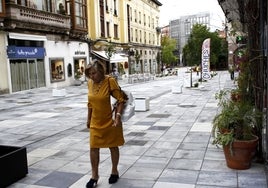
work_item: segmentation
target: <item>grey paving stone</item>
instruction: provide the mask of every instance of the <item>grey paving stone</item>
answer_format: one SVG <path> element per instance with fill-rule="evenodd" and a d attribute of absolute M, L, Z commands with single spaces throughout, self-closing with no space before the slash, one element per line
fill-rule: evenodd
<path fill-rule="evenodd" d="M 221 186 L 223 185 L 227 187 L 238 187 L 237 180 L 237 175 L 235 171 L 229 172 L 211 171 L 201 171 L 197 182 L 198 185 L 206 185 L 217 186 Z"/>
<path fill-rule="evenodd" d="M 172 182 L 186 184 L 195 184 L 197 181 L 198 176 L 199 172 L 198 171 L 188 170 L 170 169 L 165 169 L 161 175 L 159 179 L 159 181 L 164 182 Z"/>
<path fill-rule="evenodd" d="M 178 159 L 175 158 L 171 159 L 170 163 L 169 163 L 167 168 L 169 169 L 173 169 L 190 170 L 199 170 L 201 169 L 202 161 L 203 160 L 191 159 Z"/>
<path fill-rule="evenodd" d="M 254 173 L 239 171 L 238 172 L 238 187 L 244 188 L 248 188 L 252 187 L 257 188 L 267 188 L 267 184 L 266 177 L 265 173 L 256 172 Z"/>
<path fill-rule="evenodd" d="M 67 188 L 75 182 L 84 175 L 82 174 L 66 172 L 53 171 L 53 172 L 43 178 L 37 182 L 36 181 L 35 185 L 46 186 L 58 188 Z"/>

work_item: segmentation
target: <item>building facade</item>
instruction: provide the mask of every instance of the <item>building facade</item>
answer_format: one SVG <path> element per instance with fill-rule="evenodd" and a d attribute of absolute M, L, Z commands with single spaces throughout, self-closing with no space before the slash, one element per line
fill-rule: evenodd
<path fill-rule="evenodd" d="M 178 63 L 182 64 L 183 60 L 182 59 L 182 52 L 183 48 L 186 44 L 190 36 L 193 25 L 198 24 L 206 25 L 209 29 L 210 23 L 210 14 L 207 12 L 203 12 L 205 13 L 201 13 L 192 15 L 183 16 L 178 19 L 172 20 L 171 20 L 169 24 L 170 28 L 170 37 L 176 40 L 177 42 L 177 49 L 179 58 L 177 58 L 181 61 Z"/>
<path fill-rule="evenodd" d="M 1 44 L 0 48 L 2 49 L 0 69 L 1 70 L 0 89 L 1 93 L 9 93 L 27 90 L 42 87 L 60 87 L 70 85 L 74 80 L 76 73 L 81 71 L 88 62 L 88 57 L 89 53 L 88 46 L 84 39 L 87 34 L 87 24 L 86 1 L 76 1 L 72 0 L 68 1 L 60 0 L 38 1 L 20 0 L 7 0 L 2 2 L 1 6 L 4 11 L 1 15 L 0 24 L 0 36 Z M 76 9 L 73 7 L 80 7 L 81 9 Z"/>
<path fill-rule="evenodd" d="M 117 68 L 121 74 L 146 73 L 156 73 L 157 67 L 157 55 L 160 51 L 160 30 L 158 29 L 160 8 L 159 8 L 162 4 L 156 0 L 139 0 L 135 1 L 127 0 L 122 1 L 116 0 L 99 0 L 97 1 L 90 1 L 88 10 L 89 14 L 89 34 L 88 36 L 91 42 L 92 52 L 92 57 L 95 58 L 101 57 L 106 63 L 110 60 L 107 56 L 107 51 L 108 47 L 112 47 L 116 52 L 112 57 L 114 64 L 106 66 L 110 69 Z M 106 44 L 102 41 L 109 41 Z M 127 62 L 123 57 L 127 58 Z M 105 54 L 106 51 L 106 56 L 100 54 Z M 116 55 L 121 55 L 115 58 Z"/>
<path fill-rule="evenodd" d="M 0 93 L 9 93 L 22 91 L 42 87 L 63 87 L 73 84 L 76 79 L 85 80 L 84 71 L 85 66 L 89 63 L 92 58 L 99 58 L 106 62 L 109 74 L 113 68 L 121 70 L 122 74 L 129 74 L 137 72 L 144 72 L 155 73 L 157 65 L 157 56 L 160 50 L 160 32 L 157 30 L 161 3 L 156 0 L 141 0 L 137 1 L 125 0 L 49 0 L 45 1 L 25 0 L 0 0 L 0 80 Z M 107 49 L 111 52 L 117 52 L 107 56 Z"/>

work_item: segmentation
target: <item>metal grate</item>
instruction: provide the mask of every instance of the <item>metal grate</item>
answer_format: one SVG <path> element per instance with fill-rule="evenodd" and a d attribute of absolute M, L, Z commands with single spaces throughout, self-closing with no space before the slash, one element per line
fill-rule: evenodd
<path fill-rule="evenodd" d="M 167 118 L 171 115 L 169 114 L 151 114 L 146 117 L 150 118 Z"/>

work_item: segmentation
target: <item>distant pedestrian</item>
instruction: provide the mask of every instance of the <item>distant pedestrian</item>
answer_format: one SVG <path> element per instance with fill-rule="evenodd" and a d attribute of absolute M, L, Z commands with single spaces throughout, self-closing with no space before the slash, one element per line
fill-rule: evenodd
<path fill-rule="evenodd" d="M 117 70 L 115 69 L 113 70 L 111 75 L 116 79 L 117 82 L 119 75 L 119 74 Z"/>
<path fill-rule="evenodd" d="M 88 83 L 88 111 L 87 126 L 90 131 L 90 156 L 92 171 L 92 176 L 86 186 L 87 188 L 91 188 L 95 186 L 99 178 L 99 173 L 98 168 L 100 159 L 99 152 L 100 148 L 109 148 L 111 154 L 112 168 L 110 177 L 108 182 L 112 184 L 117 182 L 119 178 L 118 166 L 119 160 L 119 149 L 118 147 L 124 144 L 123 130 L 122 126 L 121 117 L 122 112 L 124 103 L 125 102 L 122 93 L 118 84 L 116 80 L 112 77 L 105 75 L 105 69 L 100 61 L 96 61 L 87 66 L 85 70 L 85 75 L 89 78 Z M 110 99 L 110 95 L 117 99 L 118 104 L 117 108 L 117 112 L 115 118 L 113 119 L 111 104 Z"/>
<path fill-rule="evenodd" d="M 231 80 L 234 80 L 234 72 L 235 70 L 233 65 L 231 65 L 229 69 L 230 75 Z"/>

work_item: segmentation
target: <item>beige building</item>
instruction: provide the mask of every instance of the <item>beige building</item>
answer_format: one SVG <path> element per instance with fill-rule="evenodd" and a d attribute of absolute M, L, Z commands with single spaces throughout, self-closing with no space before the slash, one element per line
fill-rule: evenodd
<path fill-rule="evenodd" d="M 98 1 L 89 1 L 88 8 L 88 29 L 89 27 L 88 37 L 91 45 L 92 53 L 92 58 L 99 58 L 106 62 L 109 72 L 116 68 L 121 74 L 146 73 L 150 73 L 155 74 L 157 69 L 157 55 L 160 51 L 160 29 L 158 29 L 159 21 L 160 6 L 163 4 L 156 0 L 100 0 Z M 107 53 L 108 47 L 110 47 L 117 52 L 111 56 L 109 62 L 109 57 Z"/>
<path fill-rule="evenodd" d="M 159 12 L 159 8 L 162 4 L 156 0 L 85 0 L 81 1 L 69 0 L 56 0 L 46 1 L 24 0 L 10 0 L 8 1 L 0 0 L 0 93 L 13 93 L 43 87 L 57 88 L 75 84 L 77 80 L 85 81 L 84 70 L 85 66 L 94 58 L 101 58 L 106 64 L 108 69 L 108 73 L 115 69 L 121 73 L 127 75 L 138 72 L 147 73 L 156 73 L 157 63 L 157 55 L 160 49 L 160 32 L 158 28 Z M 108 56 L 107 52 L 117 52 L 112 53 Z"/>

